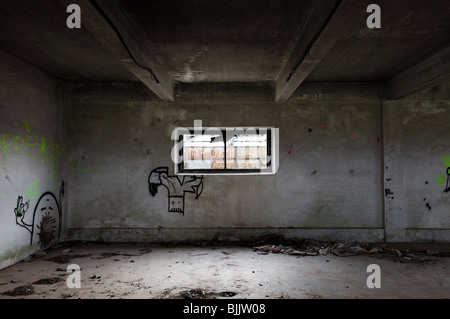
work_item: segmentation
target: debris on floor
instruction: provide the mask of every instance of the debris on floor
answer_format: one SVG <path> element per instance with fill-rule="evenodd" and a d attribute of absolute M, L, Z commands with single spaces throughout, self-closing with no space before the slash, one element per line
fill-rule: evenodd
<path fill-rule="evenodd" d="M 392 261 L 404 262 L 405 261 L 428 261 L 423 258 L 429 256 L 440 257 L 448 257 L 449 253 L 428 250 L 424 251 L 416 251 L 413 253 L 407 250 L 403 252 L 396 248 L 389 248 L 384 244 L 373 245 L 366 243 L 344 242 L 335 242 L 323 241 L 312 239 L 296 239 L 286 240 L 281 236 L 272 236 L 269 238 L 265 238 L 261 241 L 265 244 L 253 247 L 253 251 L 257 252 L 264 255 L 271 253 L 276 254 L 281 254 L 297 256 L 325 256 L 330 253 L 340 257 L 344 257 L 362 255 L 373 256 L 390 259 Z M 268 243 L 269 239 L 274 242 Z"/>
<path fill-rule="evenodd" d="M 315 256 L 320 255 L 325 256 L 329 253 L 342 257 L 349 256 L 353 256 L 362 254 L 382 252 L 381 247 L 370 247 L 366 244 L 344 243 L 333 243 L 309 239 L 295 239 L 290 242 L 290 245 L 280 244 L 272 244 L 252 247 L 254 251 L 257 251 L 275 253 L 298 256 Z"/>
<path fill-rule="evenodd" d="M 192 290 L 188 290 L 180 292 L 179 294 L 182 298 L 187 299 L 216 299 L 215 294 L 206 292 L 200 289 L 190 289 Z"/>
<path fill-rule="evenodd" d="M 237 295 L 237 293 L 228 291 L 218 292 L 220 293 L 205 291 L 201 289 L 188 289 L 190 290 L 185 290 L 178 293 L 172 293 L 168 290 L 163 294 L 158 297 L 158 299 L 217 299 L 218 297 L 227 298 L 233 297 Z"/>
<path fill-rule="evenodd" d="M 34 293 L 34 288 L 32 285 L 28 284 L 29 285 L 20 286 L 13 289 L 14 290 L 4 292 L 3 294 L 9 296 L 22 296 L 33 295 Z"/>
<path fill-rule="evenodd" d="M 47 255 L 48 254 L 44 251 L 37 251 L 34 255 L 34 257 L 38 259 L 42 259 L 46 257 Z"/>
<path fill-rule="evenodd" d="M 33 284 L 38 285 L 49 285 L 57 283 L 63 281 L 63 279 L 59 277 L 55 277 L 51 278 L 47 278 L 41 279 L 35 282 L 33 282 Z"/>
<path fill-rule="evenodd" d="M 65 252 L 65 254 L 47 258 L 43 259 L 46 261 L 49 261 L 60 264 L 66 264 L 70 263 L 72 259 L 89 257 L 93 254 L 66 254 Z"/>
<path fill-rule="evenodd" d="M 48 261 L 53 262 L 60 264 L 66 264 L 70 263 L 72 259 L 90 257 L 91 259 L 95 259 L 100 260 L 105 259 L 116 256 L 123 256 L 124 259 L 129 259 L 132 257 L 143 256 L 141 255 L 147 254 L 152 251 L 148 249 L 142 250 L 142 253 L 138 254 L 133 254 L 118 252 L 104 252 L 96 254 L 75 254 L 73 248 L 68 250 L 63 250 L 63 254 L 43 259 L 44 261 Z"/>

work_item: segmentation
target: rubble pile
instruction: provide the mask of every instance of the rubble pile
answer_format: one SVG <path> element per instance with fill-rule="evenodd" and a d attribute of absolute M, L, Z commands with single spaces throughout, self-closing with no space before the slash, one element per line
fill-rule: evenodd
<path fill-rule="evenodd" d="M 393 261 L 427 261 L 422 257 L 426 256 L 445 257 L 442 253 L 435 251 L 417 251 L 413 252 L 407 251 L 400 251 L 399 249 L 386 247 L 386 244 L 377 245 L 365 243 L 343 242 L 334 242 L 322 241 L 311 239 L 295 239 L 288 242 L 281 238 L 275 238 L 277 243 L 268 244 L 267 241 L 260 245 L 254 246 L 252 250 L 261 254 L 267 254 L 271 253 L 298 256 L 325 256 L 329 253 L 340 257 L 344 257 L 362 255 L 374 256 L 387 258 Z"/>
<path fill-rule="evenodd" d="M 343 243 L 334 243 L 309 239 L 297 239 L 293 241 L 291 245 L 275 244 L 269 244 L 253 247 L 253 251 L 258 251 L 264 253 L 278 253 L 297 256 L 307 256 L 326 255 L 330 253 L 341 257 L 358 255 L 363 254 L 373 254 L 383 252 L 382 248 L 378 247 L 371 247 L 367 244 Z"/>

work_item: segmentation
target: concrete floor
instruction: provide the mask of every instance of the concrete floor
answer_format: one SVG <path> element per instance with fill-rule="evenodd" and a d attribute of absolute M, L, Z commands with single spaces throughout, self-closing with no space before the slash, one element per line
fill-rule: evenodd
<path fill-rule="evenodd" d="M 145 244 L 110 244 L 78 243 L 60 245 L 46 250 L 46 255 L 33 257 L 0 271 L 0 299 L 14 298 L 53 299 L 69 298 L 74 299 L 116 299 L 120 298 L 159 299 L 194 297 L 192 289 L 201 290 L 210 297 L 236 299 L 267 299 L 360 298 L 450 298 L 450 258 L 426 255 L 420 260 L 411 261 L 372 255 L 340 257 L 331 254 L 302 257 L 272 253 L 264 254 L 242 246 L 165 246 Z M 369 289 L 365 283 L 369 274 L 366 270 L 369 264 L 379 264 L 381 271 L 381 288 Z M 81 288 L 68 288 L 66 282 L 69 275 L 66 271 L 69 264 L 78 264 L 81 269 Z M 4 293 L 28 285 L 30 295 L 9 296 Z M 428 244 L 427 249 L 437 248 Z"/>

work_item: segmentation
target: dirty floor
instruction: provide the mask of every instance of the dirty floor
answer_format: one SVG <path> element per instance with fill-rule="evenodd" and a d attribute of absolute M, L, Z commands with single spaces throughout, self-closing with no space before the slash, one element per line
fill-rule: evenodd
<path fill-rule="evenodd" d="M 247 246 L 217 245 L 177 245 L 129 244 L 74 243 L 58 245 L 32 257 L 0 271 L 0 299 L 172 299 L 206 299 L 210 298 L 225 299 L 288 299 L 345 298 L 352 299 L 365 298 L 450 298 L 450 262 L 448 245 L 415 246 L 415 258 L 401 257 L 394 253 L 350 256 L 341 257 L 333 254 L 310 256 L 299 256 L 259 251 Z M 369 275 L 366 268 L 372 264 L 378 264 L 381 272 L 381 288 L 368 288 L 366 282 Z M 81 288 L 68 288 L 66 281 L 70 274 L 66 267 L 74 263 L 80 267 Z M 398 249 L 414 252 L 410 247 L 405 246 Z M 446 251 L 447 253 L 425 253 L 425 251 Z"/>

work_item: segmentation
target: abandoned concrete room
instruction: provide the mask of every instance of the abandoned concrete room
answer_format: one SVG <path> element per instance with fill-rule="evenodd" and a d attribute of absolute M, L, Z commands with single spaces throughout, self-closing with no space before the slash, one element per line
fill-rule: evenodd
<path fill-rule="evenodd" d="M 1 0 L 0 11 L 0 299 L 171 299 L 188 308 L 175 308 L 180 314 L 200 311 L 238 315 L 246 300 L 259 299 L 248 312 L 264 315 L 268 299 L 447 299 L 450 293 L 450 1 L 378 0 L 163 0 Z M 194 308 L 199 299 L 235 302 L 226 308 Z"/>

